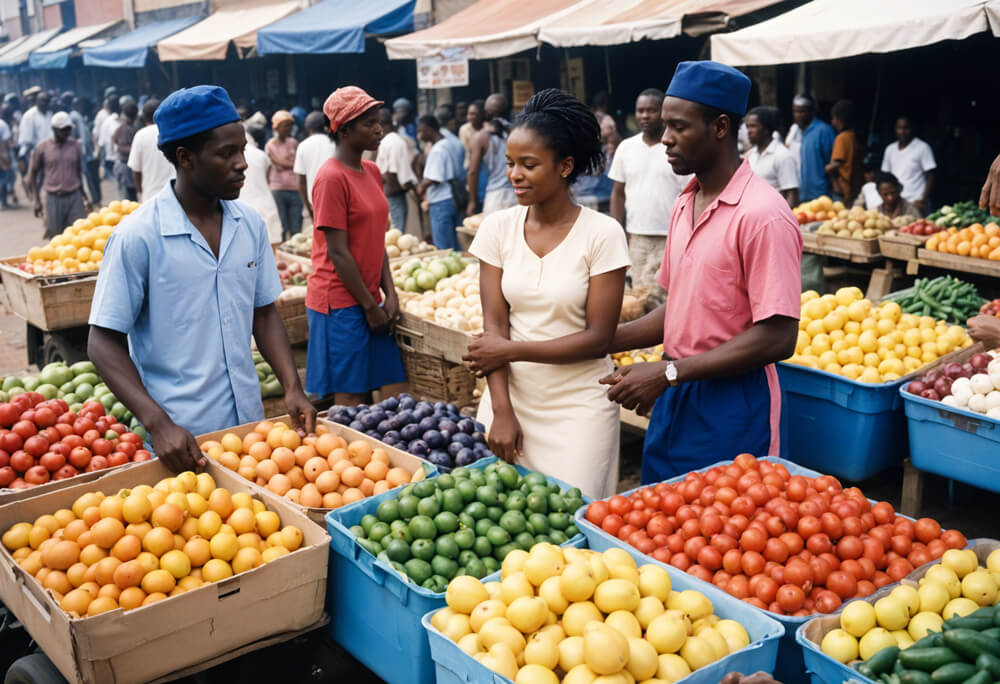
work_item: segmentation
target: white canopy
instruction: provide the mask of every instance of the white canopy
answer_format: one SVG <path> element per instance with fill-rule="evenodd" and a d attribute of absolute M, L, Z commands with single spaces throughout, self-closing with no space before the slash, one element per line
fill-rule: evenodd
<path fill-rule="evenodd" d="M 712 59 L 735 66 L 764 65 L 834 59 L 868 53 L 887 53 L 931 44 L 946 40 L 960 40 L 988 30 L 1000 37 L 1000 0 L 813 0 L 806 4 L 770 20 L 732 33 L 714 35 L 711 39 Z"/>
<path fill-rule="evenodd" d="M 156 47 L 160 61 L 199 60 L 224 60 L 230 41 L 234 43 L 242 57 L 256 47 L 258 30 L 300 9 L 300 2 L 295 1 L 276 4 L 219 10 L 203 20 L 186 29 L 160 41 Z"/>
<path fill-rule="evenodd" d="M 118 22 L 113 21 L 105 23 L 74 28 L 67 31 L 49 41 L 41 47 L 34 51 L 36 53 L 52 53 L 65 49 L 75 47 L 82 42 L 90 38 L 99 34 Z"/>

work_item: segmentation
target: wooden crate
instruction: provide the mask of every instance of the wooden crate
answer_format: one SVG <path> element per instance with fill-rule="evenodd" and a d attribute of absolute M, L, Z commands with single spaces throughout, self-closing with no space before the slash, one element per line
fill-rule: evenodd
<path fill-rule="evenodd" d="M 93 272 L 58 276 L 42 276 L 29 274 L 16 267 L 26 260 L 25 256 L 0 259 L 0 280 L 5 288 L 10 307 L 16 315 L 42 330 L 51 331 L 87 325 L 93 296 L 97 280 L 97 274 Z"/>
<path fill-rule="evenodd" d="M 993 261 L 985 259 L 956 255 L 929 250 L 921 247 L 917 252 L 917 259 L 920 264 L 937 268 L 972 273 L 1000 278 L 1000 261 Z"/>
<path fill-rule="evenodd" d="M 301 296 L 291 297 L 281 297 L 275 302 L 275 306 L 279 313 L 285 326 L 289 341 L 293 345 L 308 342 L 308 323 L 306 314 L 305 297 L 304 292 Z"/>
<path fill-rule="evenodd" d="M 884 257 L 901 260 L 908 261 L 916 258 L 918 247 L 922 246 L 929 236 L 919 236 L 893 231 L 882 235 L 878 238 L 880 251 Z"/>
<path fill-rule="evenodd" d="M 456 404 L 462 407 L 475 405 L 477 401 L 475 394 L 477 385 L 475 376 L 463 365 L 452 363 L 441 358 L 401 349 L 402 359 L 409 383 L 410 393 L 419 398 L 430 401 L 443 401 Z"/>
<path fill-rule="evenodd" d="M 400 319 L 395 328 L 396 341 L 401 350 L 441 359 L 456 364 L 461 364 L 471 339 L 471 334 L 450 328 L 406 312 L 401 312 Z"/>

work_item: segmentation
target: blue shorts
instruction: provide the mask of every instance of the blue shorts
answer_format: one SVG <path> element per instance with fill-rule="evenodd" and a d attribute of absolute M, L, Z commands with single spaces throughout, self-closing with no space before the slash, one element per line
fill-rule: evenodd
<path fill-rule="evenodd" d="M 307 353 L 306 392 L 323 396 L 334 393 L 362 394 L 389 384 L 404 382 L 406 377 L 396 340 L 392 335 L 376 335 L 369 330 L 363 310 L 359 305 L 346 308 L 332 310 L 325 315 L 308 308 L 309 340 Z"/>
<path fill-rule="evenodd" d="M 768 455 L 771 439 L 770 416 L 770 391 L 765 373 L 762 368 L 742 376 L 685 383 L 669 388 L 655 403 L 645 438 L 642 461 L 642 484 L 655 483 L 702 468 L 747 452 L 759 457 Z"/>

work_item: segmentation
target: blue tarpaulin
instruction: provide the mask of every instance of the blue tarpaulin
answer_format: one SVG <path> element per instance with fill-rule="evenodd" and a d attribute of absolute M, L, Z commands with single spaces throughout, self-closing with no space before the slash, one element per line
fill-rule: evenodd
<path fill-rule="evenodd" d="M 258 31 L 257 42 L 259 54 L 307 54 L 364 53 L 365 34 L 388 34 L 412 31 L 415 0 L 326 0 L 320 3 L 276 22 Z"/>
<path fill-rule="evenodd" d="M 83 65 L 113 68 L 144 68 L 150 48 L 160 41 L 200 21 L 204 17 L 198 16 L 190 16 L 171 20 L 144 25 L 131 32 L 114 39 L 100 47 L 86 48 L 83 51 Z"/>

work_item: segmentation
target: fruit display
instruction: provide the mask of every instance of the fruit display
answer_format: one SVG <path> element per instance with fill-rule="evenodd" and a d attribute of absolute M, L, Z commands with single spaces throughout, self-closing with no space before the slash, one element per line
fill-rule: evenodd
<path fill-rule="evenodd" d="M 149 460 L 152 456 L 143 446 L 143 436 L 129 431 L 120 418 L 105 412 L 105 406 L 98 400 L 89 399 L 73 412 L 65 399 L 46 399 L 39 392 L 25 391 L 14 396 L 7 402 L 0 403 L 0 487 L 16 490 L 72 477 L 83 472 L 91 472 L 129 463 Z"/>
<path fill-rule="evenodd" d="M 51 593 L 62 609 L 75 618 L 89 617 L 120 608 L 126 611 L 145 606 L 252 569 L 299 549 L 304 535 L 297 526 L 282 526 L 279 515 L 245 492 L 234 493 L 218 487 L 210 474 L 187 471 L 151 486 L 146 484 L 107 495 L 100 490 L 83 494 L 71 506 L 40 517 L 32 522 L 19 522 L 4 532 L 1 541 L 19 565 Z"/>
<path fill-rule="evenodd" d="M 945 228 L 950 227 L 965 228 L 978 223 L 984 224 L 993 220 L 989 211 L 980 209 L 976 201 L 964 201 L 949 205 L 945 205 L 928 216 L 927 220 L 934 222 L 937 226 Z"/>
<path fill-rule="evenodd" d="M 860 673 L 874 680 L 898 668 L 901 681 L 966 682 L 982 671 L 991 675 L 975 681 L 994 681 L 1000 674 L 1000 619 L 997 615 L 998 583 L 1000 579 L 1000 550 L 990 553 L 985 567 L 981 566 L 976 552 L 971 549 L 950 549 L 941 557 L 941 562 L 928 568 L 919 582 L 904 583 L 873 603 L 861 600 L 848 603 L 840 617 L 840 627 L 827 633 L 819 646 L 825 654 L 845 664 L 861 659 L 855 666 Z M 903 679 L 907 670 L 916 670 L 921 674 Z"/>
<path fill-rule="evenodd" d="M 914 521 L 896 514 L 892 504 L 883 501 L 872 504 L 857 487 L 844 489 L 835 477 L 791 475 L 784 465 L 741 454 L 732 463 L 689 474 L 681 481 L 650 486 L 588 505 L 585 520 L 658 560 L 673 565 L 757 607 L 783 615 L 802 616 L 836 611 L 846 599 L 868 596 L 881 587 L 900 580 L 919 566 L 940 557 L 949 548 L 964 548 L 968 542 L 958 530 L 943 531 L 939 523 L 929 517 Z"/>
<path fill-rule="evenodd" d="M 378 506 L 374 515 L 367 514 L 349 530 L 367 551 L 388 563 L 410 582 L 435 592 L 442 592 L 453 578 L 465 575 L 480 578 L 497 571 L 508 554 L 516 550 L 528 550 L 537 543 L 562 544 L 578 534 L 571 515 L 585 503 L 578 488 L 564 490 L 539 473 L 522 474 L 512 465 L 497 461 L 483 469 L 459 467 L 450 474 L 439 475 L 404 487 L 397 496 L 385 499 Z"/>
<path fill-rule="evenodd" d="M 33 275 L 61 275 L 95 271 L 99 270 L 107 240 L 121 219 L 139 207 L 139 203 L 128 200 L 114 200 L 105 207 L 89 214 L 87 218 L 78 219 L 61 233 L 52 238 L 46 245 L 29 249 L 26 262 L 20 265 L 21 269 Z"/>
<path fill-rule="evenodd" d="M 482 458 L 493 455 L 486 444 L 485 427 L 471 418 L 462 415 L 455 404 L 421 402 L 405 392 L 370 406 L 364 405 L 349 407 L 335 405 L 328 412 L 329 419 L 363 433 L 375 439 L 431 462 L 441 470 L 446 471 L 456 466 L 468 466 Z"/>
<path fill-rule="evenodd" d="M 960 229 L 952 227 L 930 236 L 925 245 L 927 250 L 996 261 L 1000 260 L 1000 225 L 991 222 L 984 225 L 975 223 L 968 227 Z"/>
<path fill-rule="evenodd" d="M 278 250 L 304 257 L 311 257 L 313 239 L 311 234 L 306 234 L 301 232 L 296 234 L 278 246 Z"/>
<path fill-rule="evenodd" d="M 436 281 L 433 287 L 420 293 L 405 291 L 400 293 L 402 310 L 419 317 L 462 332 L 478 333 L 483 331 L 483 318 L 482 305 L 479 293 L 479 262 L 466 263 L 457 258 L 448 266 L 449 272 L 461 264 L 463 270 Z M 420 268 L 416 273 L 416 278 L 423 278 L 428 271 Z M 414 276 L 409 276 L 404 284 L 413 285 L 416 281 Z"/>
<path fill-rule="evenodd" d="M 946 274 L 933 279 L 916 279 L 915 284 L 911 291 L 893 299 L 902 309 L 903 313 L 926 316 L 958 325 L 964 325 L 968 319 L 978 313 L 983 304 L 984 300 L 979 294 L 975 286 Z"/>
<path fill-rule="evenodd" d="M 271 366 L 267 363 L 262 354 L 254 350 L 252 357 L 254 363 L 260 386 L 262 399 L 284 396 L 284 390 L 280 382 L 277 378 Z"/>
<path fill-rule="evenodd" d="M 401 466 L 392 466 L 388 453 L 363 440 L 348 443 L 343 437 L 331 433 L 328 427 L 321 422 L 317 425 L 316 434 L 303 436 L 283 422 L 265 421 L 258 422 L 252 431 L 242 437 L 228 432 L 218 440 L 208 440 L 200 444 L 201 450 L 218 463 L 253 482 L 306 507 L 333 509 L 382 493 L 400 485 L 423 479 L 424 471 L 419 467 L 414 473 Z"/>
<path fill-rule="evenodd" d="M 922 377 L 907 384 L 906 391 L 923 398 L 941 402 L 950 407 L 962 409 L 985 415 L 990 419 L 1000 420 L 1000 355 L 996 352 L 974 354 L 966 363 L 954 362 L 932 370 Z"/>
<path fill-rule="evenodd" d="M 674 591 L 668 571 L 652 563 L 639 566 L 625 550 L 613 548 L 602 553 L 587 549 L 561 548 L 548 544 L 537 544 L 529 551 L 512 551 L 503 562 L 500 582 L 483 583 L 472 577 L 458 577 L 447 586 L 446 606 L 432 616 L 431 624 L 481 664 L 515 682 L 545 683 L 616 682 L 675 682 L 749 645 L 751 639 L 745 628 L 735 620 L 719 618 L 710 599 L 697 590 Z"/>
<path fill-rule="evenodd" d="M 920 218 L 910 223 L 898 228 L 898 232 L 901 233 L 919 236 L 928 236 L 941 231 L 943 227 L 938 225 L 931 220 L 926 218 Z"/>
<path fill-rule="evenodd" d="M 429 252 L 434 251 L 436 247 L 410 234 L 405 234 L 395 228 L 390 228 L 385 235 L 385 247 L 387 255 L 390 259 L 395 258 L 412 256 Z"/>
<path fill-rule="evenodd" d="M 648 362 L 654 362 L 663 360 L 663 345 L 659 344 L 654 347 L 612 354 L 612 359 L 616 367 L 620 367 L 637 363 Z"/>
<path fill-rule="evenodd" d="M 836 217 L 823 222 L 817 229 L 817 234 L 824 235 L 833 235 L 858 239 L 868 239 L 875 238 L 892 228 L 901 224 L 893 222 L 900 219 L 908 223 L 913 218 L 908 216 L 891 219 L 875 209 L 866 210 L 859 207 L 838 211 Z"/>
<path fill-rule="evenodd" d="M 1000 298 L 985 302 L 978 313 L 985 315 L 1000 317 Z"/>
<path fill-rule="evenodd" d="M 824 221 L 836 218 L 839 212 L 846 210 L 845 205 L 840 201 L 835 202 L 829 197 L 824 195 L 818 198 L 802 203 L 792 211 L 800 225 L 818 221 Z"/>
<path fill-rule="evenodd" d="M 436 290 L 439 282 L 459 274 L 473 275 L 471 271 L 466 274 L 467 268 L 471 264 L 466 262 L 458 252 L 450 251 L 443 255 L 411 259 L 402 263 L 397 263 L 393 265 L 391 270 L 396 289 L 402 292 L 415 292 L 419 293 Z M 478 264 L 474 274 L 476 285 L 476 293 L 478 293 Z"/>
<path fill-rule="evenodd" d="M 889 301 L 876 305 L 864 298 L 858 287 L 838 289 L 836 293 L 819 296 L 814 290 L 802 293 L 802 308 L 795 354 L 787 362 L 841 375 L 849 379 L 870 383 L 892 382 L 951 352 L 971 345 L 972 341 L 963 327 L 949 326 L 945 321 L 903 312 L 898 302 Z"/>
<path fill-rule="evenodd" d="M 287 288 L 298 286 L 306 286 L 308 282 L 308 277 L 313 271 L 311 265 L 302 263 L 299 261 L 283 259 L 279 252 L 276 257 L 276 265 L 283 287 Z"/>

